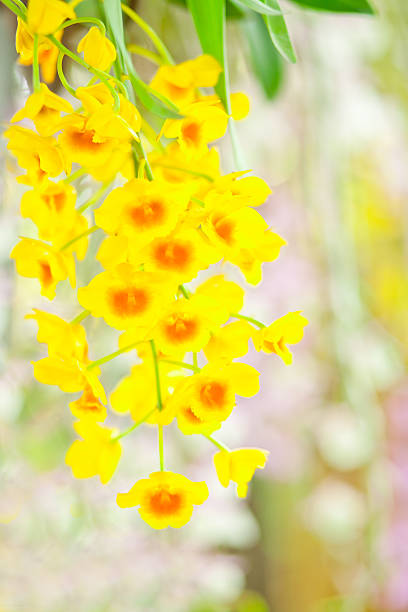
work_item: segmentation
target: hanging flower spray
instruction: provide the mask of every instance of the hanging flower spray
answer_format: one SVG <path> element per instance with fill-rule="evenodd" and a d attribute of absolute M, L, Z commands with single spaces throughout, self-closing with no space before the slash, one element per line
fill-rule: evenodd
<path fill-rule="evenodd" d="M 249 101 L 243 93 L 231 94 L 229 114 L 217 95 L 204 95 L 199 89 L 215 87 L 222 68 L 209 54 L 175 65 L 163 43 L 154 35 L 161 65 L 149 85 L 142 82 L 135 71 L 126 47 L 117 39 L 107 14 L 106 24 L 94 18 L 76 18 L 73 5 L 57 0 L 29 0 L 27 9 L 20 0 L 6 0 L 18 19 L 16 46 L 22 65 L 32 65 L 34 90 L 6 132 L 8 147 L 26 173 L 16 179 L 29 187 L 21 201 L 21 213 L 38 227 L 38 239 L 21 238 L 10 254 L 20 275 L 40 280 L 41 294 L 52 301 L 58 283 L 67 279 L 75 288 L 77 263 L 86 257 L 89 235 L 95 231 L 105 235 L 96 256 L 104 269 L 76 294 L 82 310 L 71 323 L 40 309 L 27 316 L 38 323 L 38 341 L 48 346 L 48 356 L 34 363 L 34 375 L 40 383 L 56 385 L 65 393 L 83 393 L 69 404 L 78 438 L 67 451 L 66 460 L 76 478 L 99 476 L 102 483 L 109 482 L 121 458 L 121 440 L 145 422 L 158 427 L 159 470 L 136 482 L 129 491 L 116 495 L 119 507 L 138 506 L 141 518 L 154 528 L 181 527 L 189 521 L 194 505 L 202 504 L 208 496 L 207 485 L 164 469 L 164 428 L 175 419 L 183 435 L 202 435 L 218 448 L 213 461 L 222 486 L 236 482 L 238 496 L 244 497 L 255 470 L 264 468 L 269 451 L 253 448 L 229 449 L 212 435 L 233 411 L 237 396 L 251 398 L 259 391 L 259 371 L 237 359 L 245 356 L 251 339 L 256 350 L 278 355 L 286 365 L 293 361 L 288 345 L 300 342 L 307 319 L 299 312 L 291 312 L 268 325 L 242 314 L 244 289 L 215 273 L 193 291 L 186 286 L 199 272 L 222 260 L 238 267 L 249 285 L 261 282 L 263 263 L 275 260 L 286 241 L 270 229 L 258 209 L 272 192 L 263 180 L 244 172 L 222 175 L 217 150 L 209 144 L 225 135 L 230 118 L 241 119 L 248 113 Z M 119 355 L 136 349 L 139 361 L 110 394 L 110 409 L 117 413 L 130 413 L 134 425 L 121 432 L 105 427 L 107 396 L 99 378 L 102 366 Z M 102 318 L 107 325 L 121 332 L 118 349 L 97 360 L 90 359 L 83 321 L 86 317 Z M 62 59 L 66 56 L 90 72 L 89 85 L 75 89 L 65 78 Z M 76 207 L 75 179 L 86 174 L 102 184 L 87 203 Z M 61 42 L 63 31 L 76 23 L 89 28 L 74 52 Z M 140 102 L 164 119 L 160 132 L 156 135 L 134 103 Z M 57 73 L 66 91 L 74 98 L 72 104 L 47 88 Z M 29 118 L 36 130 L 14 125 Z M 139 24 L 142 19 L 124 5 L 123 10 Z M 90 226 L 89 215 L 94 206 L 94 224 Z M 144 151 L 147 140 L 152 145 L 150 154 Z"/>

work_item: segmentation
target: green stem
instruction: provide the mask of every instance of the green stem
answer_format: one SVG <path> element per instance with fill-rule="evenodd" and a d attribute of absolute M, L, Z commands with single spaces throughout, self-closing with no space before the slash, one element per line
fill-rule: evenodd
<path fill-rule="evenodd" d="M 163 65 L 163 60 L 159 55 L 140 46 L 135 44 L 130 44 L 126 47 L 129 52 L 143 57 L 158 65 Z"/>
<path fill-rule="evenodd" d="M 163 425 L 158 424 L 158 437 L 159 451 L 160 471 L 164 471 L 164 451 L 163 430 Z"/>
<path fill-rule="evenodd" d="M 65 250 L 81 239 L 91 234 L 97 230 L 101 228 L 95 225 L 89 228 L 80 234 L 64 244 L 59 250 L 61 251 Z"/>
<path fill-rule="evenodd" d="M 210 176 L 206 174 L 188 169 L 186 168 L 155 162 L 155 166 L 177 171 L 183 172 L 191 175 L 206 179 L 210 182 L 214 182 L 214 179 Z"/>
<path fill-rule="evenodd" d="M 70 20 L 64 22 L 57 28 L 56 32 L 62 29 L 64 29 L 72 25 L 81 24 L 86 24 L 91 23 L 96 25 L 101 31 L 104 36 L 106 33 L 106 29 L 104 23 L 100 20 L 96 18 L 89 17 L 85 18 L 78 18 Z"/>
<path fill-rule="evenodd" d="M 70 324 L 77 324 L 81 322 L 91 314 L 89 310 L 82 310 L 84 311 L 80 313 L 74 318 L 70 321 Z"/>
<path fill-rule="evenodd" d="M 34 34 L 33 45 L 33 83 L 34 91 L 37 92 L 40 90 L 40 84 L 39 63 L 38 51 L 39 45 L 39 38 L 38 34 Z"/>
<path fill-rule="evenodd" d="M 133 147 L 136 153 L 138 158 L 142 157 L 145 161 L 145 167 L 146 175 L 149 181 L 152 181 L 154 178 L 152 170 L 145 151 L 142 143 L 141 139 L 138 141 L 134 141 L 133 143 Z"/>
<path fill-rule="evenodd" d="M 131 344 L 108 355 L 100 359 L 94 361 L 90 363 L 87 367 L 88 370 L 103 364 L 115 358 L 120 355 L 125 353 L 133 349 L 138 345 L 148 341 L 143 340 Z"/>
<path fill-rule="evenodd" d="M 60 81 L 63 86 L 71 95 L 75 97 L 76 93 L 74 88 L 69 84 L 65 76 L 63 71 L 62 62 L 64 55 L 61 51 L 58 56 L 57 63 L 57 70 Z"/>
<path fill-rule="evenodd" d="M 121 6 L 124 13 L 145 32 L 152 42 L 156 48 L 163 60 L 163 63 L 168 64 L 173 64 L 175 63 L 169 51 L 160 38 L 152 28 L 134 11 L 130 7 L 123 3 L 122 2 Z"/>
<path fill-rule="evenodd" d="M 205 206 L 205 202 L 191 195 L 190 200 L 198 204 L 202 207 L 204 208 Z"/>
<path fill-rule="evenodd" d="M 155 408 L 151 410 L 146 414 L 140 420 L 133 424 L 133 425 L 123 432 L 112 438 L 112 441 L 117 441 L 133 432 L 136 428 L 143 424 L 150 416 L 156 412 L 157 408 Z"/>
<path fill-rule="evenodd" d="M 179 289 L 185 298 L 188 299 L 190 298 L 190 294 L 186 288 L 185 288 L 183 284 L 180 284 L 179 287 Z"/>
<path fill-rule="evenodd" d="M 150 342 L 152 354 L 154 365 L 156 384 L 157 398 L 158 407 L 159 411 L 163 411 L 163 406 L 161 393 L 160 382 L 160 378 L 159 365 L 155 343 L 153 339 L 151 339 Z"/>
<path fill-rule="evenodd" d="M 117 91 L 110 85 L 109 81 L 113 79 L 113 78 L 110 74 L 92 67 L 81 58 L 60 42 L 54 35 L 51 34 L 46 36 L 61 52 L 93 74 L 99 78 L 109 90 L 113 98 L 114 102 L 114 111 L 117 112 L 120 108 L 120 100 Z"/>
<path fill-rule="evenodd" d="M 65 178 L 64 181 L 64 182 L 69 184 L 70 183 L 74 182 L 74 181 L 82 176 L 86 173 L 86 170 L 84 168 L 80 168 L 74 172 L 70 175 Z"/>
<path fill-rule="evenodd" d="M 104 194 L 104 193 L 108 188 L 110 184 L 111 183 L 104 183 L 95 193 L 90 199 L 79 207 L 78 207 L 77 211 L 80 213 L 84 212 L 85 210 L 100 200 Z"/>
<path fill-rule="evenodd" d="M 193 357 L 193 365 L 198 369 L 199 369 L 198 366 L 198 356 L 197 352 L 194 352 L 192 353 Z"/>
<path fill-rule="evenodd" d="M 176 361 L 165 359 L 160 359 L 160 362 L 165 363 L 166 363 L 177 366 L 183 368 L 192 370 L 195 372 L 199 372 L 200 370 L 197 365 L 194 365 L 183 362 Z"/>
<path fill-rule="evenodd" d="M 213 437 L 213 436 L 205 434 L 201 434 L 206 438 L 213 444 L 223 451 L 230 452 L 230 449 L 225 445 L 218 440 Z"/>
<path fill-rule="evenodd" d="M 235 318 L 244 320 L 253 324 L 259 327 L 260 328 L 265 328 L 266 326 L 265 324 L 254 318 L 250 317 L 240 314 L 235 313 L 230 315 Z"/>
<path fill-rule="evenodd" d="M 24 5 L 24 10 L 19 8 L 20 4 L 19 3 L 16 7 L 16 4 L 10 0 L 1 0 L 2 3 L 13 13 L 24 21 L 26 21 L 26 8 Z"/>

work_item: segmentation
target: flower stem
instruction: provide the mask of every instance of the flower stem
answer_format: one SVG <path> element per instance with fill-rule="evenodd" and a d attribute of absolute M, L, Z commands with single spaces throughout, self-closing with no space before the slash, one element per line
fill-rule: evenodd
<path fill-rule="evenodd" d="M 179 284 L 179 289 L 185 298 L 188 299 L 190 298 L 190 294 L 186 288 L 185 288 L 183 284 L 181 284 L 180 286 Z"/>
<path fill-rule="evenodd" d="M 171 170 L 183 172 L 191 175 L 206 179 L 206 180 L 210 182 L 214 182 L 214 179 L 209 175 L 196 171 L 191 170 L 186 168 L 160 163 L 155 162 L 156 166 Z"/>
<path fill-rule="evenodd" d="M 127 48 L 129 52 L 144 57 L 154 63 L 160 66 L 164 63 L 162 59 L 159 55 L 140 46 L 135 44 L 128 44 Z"/>
<path fill-rule="evenodd" d="M 102 358 L 92 362 L 87 366 L 88 370 L 105 363 L 115 358 L 120 355 L 129 351 L 133 349 L 138 345 L 147 341 L 143 340 L 131 344 L 108 355 Z"/>
<path fill-rule="evenodd" d="M 57 28 L 56 32 L 62 29 L 64 29 L 72 25 L 81 24 L 86 24 L 91 23 L 96 25 L 104 36 L 106 33 L 106 29 L 104 23 L 100 19 L 89 17 L 85 18 L 78 18 L 70 20 L 64 22 Z"/>
<path fill-rule="evenodd" d="M 97 226 L 95 225 L 89 228 L 69 241 L 64 244 L 59 250 L 62 251 L 73 245 L 74 243 L 87 236 L 99 229 L 101 229 Z"/>
<path fill-rule="evenodd" d="M 74 172 L 70 175 L 65 178 L 64 181 L 66 183 L 70 183 L 74 182 L 77 178 L 79 178 L 85 174 L 86 172 L 86 170 L 82 168 L 80 168 Z"/>
<path fill-rule="evenodd" d="M 200 370 L 197 365 L 190 364 L 183 362 L 176 361 L 165 359 L 160 359 L 161 362 L 171 364 L 179 367 L 182 368 L 193 370 L 195 372 L 199 372 Z"/>
<path fill-rule="evenodd" d="M 175 63 L 169 51 L 160 38 L 152 28 L 134 11 L 130 7 L 123 3 L 121 5 L 122 11 L 144 31 L 153 43 L 163 60 L 163 63 L 168 64 L 173 64 Z"/>
<path fill-rule="evenodd" d="M 4 5 L 18 17 L 24 21 L 26 21 L 26 8 L 24 5 L 24 11 L 21 7 L 20 9 L 20 4 L 14 3 L 14 1 L 8 0 L 1 0 Z"/>
<path fill-rule="evenodd" d="M 37 92 L 40 90 L 40 86 L 39 63 L 39 38 L 38 34 L 34 34 L 33 45 L 33 83 L 34 91 Z"/>
<path fill-rule="evenodd" d="M 79 323 L 91 314 L 89 310 L 82 310 L 84 311 L 80 313 L 74 318 L 70 321 L 70 324 L 77 324 Z"/>
<path fill-rule="evenodd" d="M 112 438 L 112 441 L 116 441 L 128 435 L 133 432 L 136 428 L 143 424 L 157 409 L 158 408 L 155 408 L 151 410 L 146 414 L 140 420 L 133 424 L 133 425 L 123 432 Z"/>
<path fill-rule="evenodd" d="M 158 424 L 158 435 L 159 453 L 160 471 L 164 471 L 164 451 L 163 430 L 163 425 Z"/>
<path fill-rule="evenodd" d="M 161 394 L 160 379 L 159 365 L 155 343 L 153 339 L 151 339 L 150 342 L 153 360 L 154 362 L 155 377 L 156 381 L 157 399 L 158 407 L 159 411 L 163 411 L 163 406 Z"/>
<path fill-rule="evenodd" d="M 100 198 L 104 195 L 104 193 L 109 187 L 110 183 L 104 183 L 95 193 L 90 199 L 79 207 L 78 207 L 77 211 L 80 213 L 84 212 L 85 210 L 94 204 L 98 202 Z"/>
<path fill-rule="evenodd" d="M 142 142 L 140 138 L 139 137 L 139 142 L 135 140 L 133 143 L 133 147 L 136 153 L 138 158 L 142 157 L 145 161 L 145 167 L 146 175 L 149 181 L 151 181 L 154 179 L 152 170 L 145 151 Z"/>
<path fill-rule="evenodd" d="M 74 53 L 68 48 L 64 45 L 52 34 L 46 36 L 59 50 L 61 52 L 93 74 L 99 78 L 109 90 L 113 98 L 114 102 L 114 111 L 117 112 L 120 108 L 120 100 L 117 91 L 113 88 L 109 82 L 113 78 L 110 74 L 92 67 L 80 57 Z"/>
<path fill-rule="evenodd" d="M 229 448 L 218 440 L 213 437 L 213 436 L 205 434 L 201 434 L 206 438 L 221 450 L 224 451 L 229 452 L 230 450 Z"/>
<path fill-rule="evenodd" d="M 60 81 L 63 86 L 71 95 L 75 97 L 75 90 L 68 82 L 65 76 L 63 71 L 62 62 L 64 55 L 61 51 L 58 56 L 57 63 L 57 70 Z"/>
<path fill-rule="evenodd" d="M 26 12 L 26 7 L 22 1 L 20 0 L 13 0 L 13 1 L 21 11 L 24 16 Z"/>
<path fill-rule="evenodd" d="M 231 316 L 235 318 L 241 319 L 249 322 L 259 327 L 260 328 L 265 328 L 266 326 L 265 324 L 256 319 L 245 315 L 235 313 L 231 315 Z"/>
<path fill-rule="evenodd" d="M 190 200 L 198 204 L 202 207 L 204 208 L 205 206 L 205 202 L 191 195 Z"/>

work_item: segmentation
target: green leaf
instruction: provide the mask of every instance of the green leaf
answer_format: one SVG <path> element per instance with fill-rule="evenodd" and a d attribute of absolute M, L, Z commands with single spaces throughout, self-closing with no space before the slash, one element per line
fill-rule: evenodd
<path fill-rule="evenodd" d="M 268 31 L 263 19 L 260 15 L 255 15 L 250 19 L 245 21 L 243 25 L 248 43 L 249 47 L 251 61 L 254 72 L 267 98 L 272 100 L 277 94 L 283 81 L 283 71 L 284 67 L 281 58 L 272 42 Z"/>
<path fill-rule="evenodd" d="M 240 19 L 244 17 L 243 11 L 233 5 L 231 1 L 227 0 L 226 3 L 226 15 L 227 19 L 231 18 L 232 19 Z M 168 0 L 171 4 L 175 4 L 177 5 L 187 7 L 187 0 Z"/>
<path fill-rule="evenodd" d="M 286 24 L 283 15 L 274 16 L 266 15 L 263 17 L 272 41 L 279 52 L 286 60 L 292 63 L 296 63 L 296 55 L 290 39 Z M 264 0 L 267 5 L 280 11 L 278 0 Z"/>
<path fill-rule="evenodd" d="M 226 12 L 225 0 L 187 0 L 188 7 L 193 18 L 198 36 L 204 53 L 212 55 L 219 63 L 223 69 L 215 89 L 217 93 L 224 105 L 226 112 L 231 115 L 230 93 L 228 67 L 226 59 L 226 45 L 225 34 Z M 237 138 L 234 121 L 230 118 L 229 127 L 235 164 L 238 169 L 242 169 L 246 166 Z"/>
<path fill-rule="evenodd" d="M 128 68 L 130 81 L 136 94 L 144 106 L 150 111 L 160 117 L 165 119 L 168 118 L 182 118 L 176 106 L 174 105 L 166 98 L 155 92 L 153 93 L 151 89 L 138 76 L 136 72 Z"/>
<path fill-rule="evenodd" d="M 212 55 L 219 63 L 223 71 L 215 88 L 229 114 L 230 110 L 228 71 L 226 66 L 225 57 L 225 0 L 187 0 L 188 7 L 193 18 L 198 36 L 204 53 Z"/>
<path fill-rule="evenodd" d="M 106 18 L 110 27 L 122 65 L 126 67 L 134 91 L 142 103 L 148 110 L 162 118 L 181 118 L 176 106 L 169 100 L 160 94 L 154 92 L 141 80 L 134 67 L 130 56 L 127 50 L 125 41 L 123 23 L 121 4 L 120 0 L 111 0 L 108 2 L 104 3 Z"/>
<path fill-rule="evenodd" d="M 374 14 L 374 11 L 368 0 L 290 0 L 293 2 L 301 6 L 317 10 L 336 12 L 350 12 L 368 14 Z"/>
<path fill-rule="evenodd" d="M 243 8 L 247 8 L 252 10 L 255 12 L 265 15 L 281 15 L 281 11 L 268 5 L 268 3 L 265 3 L 261 0 L 234 0 L 234 4 Z"/>

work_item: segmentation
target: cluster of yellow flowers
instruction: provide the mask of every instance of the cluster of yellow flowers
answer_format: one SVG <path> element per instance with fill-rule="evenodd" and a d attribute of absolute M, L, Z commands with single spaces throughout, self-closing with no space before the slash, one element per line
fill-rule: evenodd
<path fill-rule="evenodd" d="M 219 448 L 213 460 L 221 484 L 237 483 L 237 494 L 243 498 L 256 468 L 264 468 L 268 452 L 254 447 L 230 450 L 211 435 L 233 411 L 237 396 L 252 397 L 259 391 L 259 372 L 251 366 L 235 360 L 246 355 L 250 338 L 258 351 L 278 354 L 287 365 L 293 360 L 288 345 L 300 342 L 307 320 L 298 312 L 289 313 L 267 326 L 242 314 L 244 290 L 219 274 L 211 276 L 193 292 L 184 285 L 215 263 L 226 260 L 239 267 L 248 283 L 257 284 L 261 279 L 263 262 L 276 260 L 285 241 L 272 230 L 255 208 L 264 203 L 271 191 L 264 181 L 245 172 L 221 175 L 217 150 L 208 144 L 224 135 L 230 118 L 217 96 L 201 94 L 199 88 L 215 86 L 221 70 L 217 62 L 207 54 L 181 64 L 160 66 L 149 87 L 176 106 L 180 115 L 166 119 L 150 153 L 145 155 L 140 133 L 148 128 L 131 98 L 127 74 L 113 76 L 108 72 L 116 58 L 115 46 L 107 37 L 102 21 L 90 29 L 77 47 L 78 56 L 60 42 L 63 28 L 86 20 L 76 18 L 71 6 L 59 0 L 29 0 L 27 14 L 18 18 L 17 47 L 21 63 L 33 65 L 34 92 L 11 121 L 31 120 L 37 131 L 13 125 L 7 129 L 8 147 L 26 173 L 17 179 L 31 188 L 22 197 L 21 213 L 38 227 L 38 239 L 21 238 L 11 254 L 20 275 L 39 279 L 42 295 L 53 300 L 58 282 L 68 279 L 75 288 L 75 259 L 82 260 L 86 256 L 89 233 L 97 231 L 106 233 L 96 256 L 104 270 L 77 291 L 78 302 L 84 309 L 71 323 L 40 309 L 27 316 L 38 323 L 38 341 L 48 346 L 48 356 L 33 364 L 36 380 L 57 386 L 66 393 L 83 392 L 80 398 L 70 403 L 79 439 L 68 450 L 66 461 L 77 479 L 99 475 L 102 484 L 110 480 L 121 457 L 120 439 L 145 422 L 158 427 L 160 469 L 116 497 L 119 507 L 139 506 L 140 515 L 152 528 L 180 527 L 190 519 L 194 505 L 203 503 L 208 495 L 207 485 L 163 469 L 163 428 L 176 418 L 181 433 L 203 435 Z M 101 424 L 107 419 L 107 398 L 99 378 L 101 365 L 129 350 L 137 350 L 139 361 L 111 393 L 110 406 L 115 413 L 130 413 L 135 424 L 122 433 Z M 118 350 L 98 360 L 89 360 L 86 333 L 80 322 L 88 316 L 103 318 L 107 325 L 121 332 Z M 86 66 L 93 76 L 89 85 L 72 89 L 61 70 L 64 54 Z M 77 208 L 73 181 L 83 173 L 104 184 L 91 200 Z M 57 68 L 63 85 L 77 101 L 76 108 L 39 81 L 40 65 L 45 82 L 53 81 Z M 248 100 L 242 93 L 231 96 L 232 115 L 239 120 L 248 113 Z M 109 191 L 101 206 L 94 211 L 94 226 L 84 214 Z M 71 173 L 73 163 L 79 166 Z"/>

